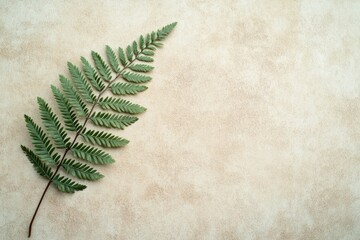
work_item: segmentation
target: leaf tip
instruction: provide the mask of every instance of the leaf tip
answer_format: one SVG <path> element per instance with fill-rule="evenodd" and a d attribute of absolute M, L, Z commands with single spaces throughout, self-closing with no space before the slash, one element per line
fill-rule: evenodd
<path fill-rule="evenodd" d="M 28 116 L 29 115 L 24 114 L 25 121 L 28 122 L 32 119 Z"/>
<path fill-rule="evenodd" d="M 44 101 L 41 97 L 37 97 L 37 101 L 39 104 L 43 104 L 44 102 Z"/>
<path fill-rule="evenodd" d="M 59 75 L 59 80 L 62 82 L 66 80 L 64 79 L 66 79 L 64 75 L 60 74 Z"/>

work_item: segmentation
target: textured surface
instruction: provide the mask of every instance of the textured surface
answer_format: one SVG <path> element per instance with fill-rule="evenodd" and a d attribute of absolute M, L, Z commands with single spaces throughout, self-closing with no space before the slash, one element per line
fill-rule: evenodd
<path fill-rule="evenodd" d="M 105 52 L 104 45 L 125 46 L 140 35 L 174 21 L 180 23 L 156 55 L 152 80 L 147 91 L 135 97 L 134 101 L 149 108 L 137 123 L 119 134 L 131 140 L 127 148 L 111 152 L 117 162 L 110 167 L 99 168 L 106 178 L 89 186 L 85 191 L 71 195 L 59 193 L 53 188 L 49 191 L 34 226 L 33 239 L 357 239 L 360 235 L 360 28 L 360 1 L 183 1 L 128 1 L 72 1 L 52 3 L 45 1 L 0 1 L 0 70 L 1 122 L 0 149 L 0 239 L 25 239 L 29 221 L 47 181 L 37 176 L 21 151 L 19 144 L 30 144 L 23 118 L 24 112 L 39 120 L 36 97 L 40 96 L 54 105 L 49 84 L 59 85 L 57 78 L 59 73 L 66 73 L 66 61 L 80 64 L 80 56 L 90 57 L 90 50 Z"/>

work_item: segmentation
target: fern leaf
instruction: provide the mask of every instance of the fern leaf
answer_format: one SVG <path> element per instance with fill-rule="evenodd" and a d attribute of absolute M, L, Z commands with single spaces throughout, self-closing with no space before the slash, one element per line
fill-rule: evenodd
<path fill-rule="evenodd" d="M 53 183 L 60 191 L 68 193 L 73 193 L 76 191 L 80 191 L 85 189 L 86 187 L 85 185 L 79 184 L 73 181 L 69 178 L 64 177 L 59 174 L 57 174 L 52 181 Z"/>
<path fill-rule="evenodd" d="M 46 129 L 51 136 L 55 143 L 56 147 L 61 148 L 66 148 L 66 147 L 69 143 L 69 139 L 65 131 L 61 125 L 57 117 L 53 112 L 52 110 L 44 100 L 39 97 L 38 96 L 38 101 L 41 118 Z"/>
<path fill-rule="evenodd" d="M 122 129 L 135 123 L 139 118 L 130 114 L 138 114 L 144 112 L 146 108 L 123 99 L 108 96 L 108 89 L 115 95 L 134 95 L 147 90 L 146 86 L 137 84 L 149 82 L 152 78 L 144 74 L 154 70 L 148 63 L 153 62 L 154 51 L 163 45 L 161 41 L 175 28 L 176 23 L 172 23 L 158 30 L 145 35 L 140 35 L 139 39 L 133 42 L 124 49 L 120 48 L 115 53 L 111 47 L 106 46 L 106 53 L 107 61 L 105 62 L 99 54 L 92 50 L 91 54 L 94 64 L 90 64 L 85 58 L 81 57 L 82 67 L 81 69 L 68 61 L 67 67 L 71 76 L 71 81 L 62 75 L 59 76 L 62 90 L 54 86 L 50 86 L 62 117 L 62 121 L 43 98 L 38 98 L 39 108 L 44 130 L 29 117 L 25 115 L 26 126 L 34 146 L 34 151 L 22 145 L 22 150 L 36 171 L 40 175 L 49 180 L 41 197 L 30 224 L 28 237 L 30 237 L 32 225 L 42 201 L 51 183 L 60 191 L 70 193 L 83 190 L 86 186 L 58 173 L 61 167 L 69 174 L 80 179 L 93 181 L 105 177 L 86 163 L 82 163 L 66 157 L 70 151 L 74 157 L 95 164 L 106 164 L 113 163 L 114 159 L 103 149 L 123 147 L 128 144 L 128 140 L 110 133 L 97 130 L 86 130 L 87 124 L 91 121 L 95 126 Z M 109 111 L 105 112 L 94 112 L 97 106 Z M 73 131 L 71 142 L 66 130 Z M 86 143 L 78 142 L 80 134 Z M 115 82 L 120 77 L 128 82 Z M 83 124 L 79 123 L 78 117 L 84 117 Z M 111 113 L 111 111 L 125 113 L 124 115 Z M 62 156 L 57 153 L 57 149 L 62 149 Z M 94 95 L 94 88 L 99 93 Z M 91 144 L 100 146 L 94 148 Z M 54 173 L 51 167 L 55 167 Z"/>
<path fill-rule="evenodd" d="M 104 83 L 98 75 L 97 72 L 84 57 L 81 57 L 81 61 L 83 64 L 83 68 L 85 75 L 93 87 L 98 91 L 102 91 L 105 87 Z"/>
<path fill-rule="evenodd" d="M 129 141 L 123 138 L 114 135 L 110 133 L 107 133 L 99 131 L 91 130 L 87 130 L 81 134 L 85 141 L 107 148 L 113 148 L 122 147 L 128 144 L 130 142 Z"/>
<path fill-rule="evenodd" d="M 145 91 L 148 87 L 143 85 L 139 85 L 128 83 L 115 83 L 111 85 L 111 90 L 113 94 L 118 95 L 134 95 L 141 92 Z"/>
<path fill-rule="evenodd" d="M 62 166 L 68 173 L 81 179 L 93 181 L 103 178 L 104 176 L 86 164 L 84 164 L 74 161 L 76 160 L 65 159 L 62 164 Z"/>
<path fill-rule="evenodd" d="M 156 32 L 152 31 L 154 32 L 151 32 L 150 36 L 151 34 L 151 42 L 154 43 L 154 40 L 155 42 L 157 35 L 156 37 Z"/>
<path fill-rule="evenodd" d="M 138 55 L 139 51 L 138 50 L 137 42 L 135 40 L 132 45 L 132 50 L 135 56 Z"/>
<path fill-rule="evenodd" d="M 115 53 L 110 46 L 106 45 L 106 51 L 107 57 L 111 67 L 112 68 L 114 72 L 118 73 L 120 72 L 120 68 L 119 63 L 115 54 Z"/>
<path fill-rule="evenodd" d="M 107 98 L 100 98 L 100 101 L 99 99 L 98 104 L 104 109 L 111 109 L 118 112 L 123 113 L 136 114 L 143 113 L 147 109 L 137 104 L 135 104 L 123 99 L 110 97 L 105 97 Z"/>
<path fill-rule="evenodd" d="M 90 86 L 83 75 L 80 71 L 76 66 L 69 62 L 68 63 L 68 69 L 70 73 L 74 83 L 83 100 L 89 103 L 94 103 L 96 99 L 95 95 L 94 95 Z"/>
<path fill-rule="evenodd" d="M 146 48 L 153 51 L 154 51 L 158 48 L 154 47 L 156 46 L 150 45 Z"/>
<path fill-rule="evenodd" d="M 80 116 L 86 116 L 88 112 L 88 110 L 85 104 L 77 93 L 70 81 L 62 75 L 60 75 L 60 81 L 66 97 L 68 100 L 71 106 L 75 108 Z"/>
<path fill-rule="evenodd" d="M 22 150 L 25 154 L 30 162 L 31 163 L 38 174 L 48 179 L 50 179 L 53 174 L 50 167 L 48 167 L 45 163 L 41 161 L 38 155 L 37 155 L 32 151 L 28 148 L 22 145 L 21 146 Z"/>
<path fill-rule="evenodd" d="M 125 67 L 127 64 L 127 60 L 124 52 L 122 48 L 120 46 L 118 49 L 118 53 L 121 64 Z"/>
<path fill-rule="evenodd" d="M 144 75 L 136 73 L 126 71 L 122 74 L 122 78 L 127 81 L 133 83 L 145 83 L 151 80 L 152 78 L 149 76 Z"/>
<path fill-rule="evenodd" d="M 154 42 L 151 44 L 159 48 L 163 46 L 163 44 L 159 42 Z"/>
<path fill-rule="evenodd" d="M 139 46 L 142 51 L 145 47 L 145 44 L 144 37 L 141 35 L 139 38 Z"/>
<path fill-rule="evenodd" d="M 76 116 L 76 115 L 67 99 L 65 97 L 61 92 L 61 91 L 54 86 L 52 84 L 51 88 L 54 96 L 56 100 L 60 111 L 63 117 L 65 124 L 67 130 L 72 131 L 76 131 L 80 129 L 81 127 Z"/>
<path fill-rule="evenodd" d="M 143 49 L 142 54 L 149 56 L 153 56 L 154 54 L 154 52 L 150 50 L 144 50 Z"/>
<path fill-rule="evenodd" d="M 132 49 L 129 45 L 126 49 L 126 55 L 129 62 L 132 62 L 134 57 L 132 50 Z"/>
<path fill-rule="evenodd" d="M 97 113 L 92 113 L 94 114 L 90 118 L 95 125 L 100 126 L 111 128 L 115 128 L 122 129 L 122 131 L 125 127 L 129 126 L 134 123 L 138 120 L 138 118 L 133 116 L 121 115 L 107 113 L 99 112 Z"/>
<path fill-rule="evenodd" d="M 56 164 L 60 157 L 57 153 L 53 153 L 55 149 L 48 138 L 43 130 L 36 124 L 34 122 L 29 116 L 25 115 L 25 120 L 28 131 L 32 139 L 32 142 L 35 148 L 35 153 L 39 156 L 41 160 L 49 163 L 50 164 Z"/>
<path fill-rule="evenodd" d="M 136 72 L 146 72 L 144 73 L 152 71 L 154 68 L 154 67 L 144 64 L 133 64 L 129 66 L 130 69 Z"/>
<path fill-rule="evenodd" d="M 106 81 L 110 81 L 111 77 L 111 72 L 109 67 L 103 60 L 99 54 L 93 51 L 92 51 L 91 55 L 95 63 L 95 65 L 98 70 L 100 74 L 103 78 Z"/>
<path fill-rule="evenodd" d="M 152 58 L 148 56 L 141 55 L 137 56 L 137 58 L 139 61 L 148 62 L 153 62 L 154 61 L 153 58 Z"/>
<path fill-rule="evenodd" d="M 145 46 L 148 47 L 151 42 L 151 39 L 150 34 L 147 34 L 145 38 Z"/>
<path fill-rule="evenodd" d="M 107 153 L 102 150 L 93 147 L 82 143 L 76 143 L 71 149 L 72 152 L 74 156 L 87 161 L 94 164 L 107 164 L 115 162 L 111 156 Z"/>

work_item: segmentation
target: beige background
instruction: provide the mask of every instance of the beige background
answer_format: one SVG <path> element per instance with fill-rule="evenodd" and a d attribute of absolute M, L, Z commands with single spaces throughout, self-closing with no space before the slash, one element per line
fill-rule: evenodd
<path fill-rule="evenodd" d="M 1 142 L 0 177 L 0 239 L 25 239 L 29 222 L 46 182 L 35 173 L 20 149 L 19 144 L 30 145 L 23 118 L 24 112 L 39 120 L 36 97 L 41 96 L 55 106 L 50 89 L 51 84 L 58 85 L 58 74 L 66 72 L 66 61 L 78 64 L 80 55 L 89 57 L 91 49 L 103 53 L 105 44 L 115 47 L 127 45 L 140 35 L 177 20 L 179 25 L 166 41 L 163 49 L 157 51 L 149 89 L 132 100 L 149 108 L 137 123 L 119 134 L 132 141 L 126 148 L 111 152 L 117 162 L 111 166 L 98 168 L 107 177 L 96 183 L 90 183 L 85 191 L 73 195 L 63 194 L 51 187 L 34 224 L 33 239 L 360 239 L 360 1 L 71 1 L 51 3 L 47 1 L 0 1 Z"/>

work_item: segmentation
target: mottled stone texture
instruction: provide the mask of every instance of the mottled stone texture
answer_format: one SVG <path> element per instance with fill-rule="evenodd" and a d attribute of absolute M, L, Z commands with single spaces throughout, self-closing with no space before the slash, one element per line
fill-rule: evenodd
<path fill-rule="evenodd" d="M 179 25 L 156 54 L 151 82 L 147 91 L 130 99 L 147 107 L 147 111 L 135 125 L 118 133 L 132 141 L 126 148 L 110 151 L 117 162 L 111 166 L 98 168 L 107 177 L 96 183 L 90 183 L 85 191 L 72 195 L 60 193 L 52 187 L 48 193 L 34 225 L 33 239 L 215 239 L 360 239 L 360 1 L 147 1 L 129 0 L 122 1 L 0 1 L 0 97 L 1 126 L 0 139 L 0 239 L 25 239 L 29 221 L 46 183 L 33 170 L 20 149 L 19 144 L 31 145 L 23 120 L 24 113 L 40 120 L 35 97 L 40 96 L 55 105 L 50 89 L 51 84 L 58 86 L 58 73 L 67 74 L 66 62 L 80 63 L 80 56 L 89 57 L 91 49 L 104 54 L 106 43 L 114 47 L 127 45 L 140 35 L 177 20 Z"/>

